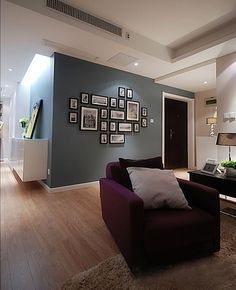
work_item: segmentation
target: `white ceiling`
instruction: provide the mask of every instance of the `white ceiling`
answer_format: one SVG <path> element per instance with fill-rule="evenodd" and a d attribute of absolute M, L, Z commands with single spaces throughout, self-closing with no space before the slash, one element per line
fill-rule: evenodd
<path fill-rule="evenodd" d="M 236 51 L 236 0 L 133 0 L 101 0 L 97 1 L 91 0 L 63 0 L 63 1 L 89 13 L 121 27 L 123 31 L 123 37 L 114 36 L 97 28 L 51 10 L 45 7 L 45 0 L 3 0 L 1 10 L 1 79 L 2 95 L 9 96 L 12 92 L 17 82 L 21 81 L 35 53 L 50 55 L 55 51 L 61 52 L 84 59 L 152 78 L 158 83 L 176 87 L 195 92 L 215 88 L 215 59 L 219 57 Z M 133 62 L 125 66 L 108 60 L 114 58 L 117 54 L 128 55 Z M 134 66 L 135 58 L 140 65 Z M 9 68 L 14 69 L 10 73 Z"/>

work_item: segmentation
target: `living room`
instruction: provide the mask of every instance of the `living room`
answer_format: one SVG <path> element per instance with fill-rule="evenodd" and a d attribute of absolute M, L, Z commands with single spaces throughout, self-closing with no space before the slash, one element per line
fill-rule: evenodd
<path fill-rule="evenodd" d="M 55 13 L 49 9 L 41 12 L 42 6 L 33 4 L 28 1 L 3 1 L 4 69 L 2 80 L 3 109 L 4 121 L 1 154 L 5 161 L 2 165 L 2 209 L 4 217 L 2 229 L 4 236 L 3 249 L 7 250 L 3 260 L 8 264 L 3 273 L 4 289 L 53 289 L 57 289 L 68 277 L 85 270 L 119 253 L 118 249 L 102 221 L 99 196 L 98 180 L 106 175 L 106 164 L 119 158 L 144 159 L 161 155 L 165 163 L 164 134 L 165 123 L 163 105 L 165 98 L 186 102 L 188 108 L 187 131 L 187 162 L 185 167 L 189 169 L 201 169 L 207 158 L 213 159 L 219 162 L 228 159 L 228 147 L 216 145 L 217 132 L 236 133 L 236 123 L 234 115 L 236 110 L 235 83 L 236 68 L 235 31 L 231 31 L 235 24 L 232 1 L 226 1 L 225 6 L 218 1 L 211 15 L 212 21 L 202 20 L 212 38 L 212 43 L 196 43 L 206 40 L 206 31 L 201 34 L 200 21 L 194 30 L 199 29 L 197 37 L 192 40 L 193 48 L 185 38 L 185 49 L 176 43 L 171 50 L 177 54 L 170 62 L 170 48 L 154 41 L 146 33 L 143 39 L 142 30 L 137 31 L 131 25 L 140 10 L 140 5 L 130 14 L 129 30 L 123 23 L 124 35 L 120 39 L 88 25 Z M 25 117 L 29 118 L 33 107 L 41 99 L 42 103 L 32 140 L 45 139 L 48 143 L 46 169 L 41 182 L 22 182 L 16 172 L 12 173 L 6 163 L 12 163 L 16 148 L 11 142 L 22 138 L 24 131 L 18 120 Z M 102 15 L 100 6 L 86 0 L 88 7 L 81 1 L 71 1 L 67 3 L 107 20 L 115 19 L 117 6 L 113 2 Z M 34 56 L 33 52 L 42 55 L 36 67 L 37 73 L 29 87 L 22 80 Z M 85 131 L 86 126 L 81 116 L 83 111 L 95 112 L 98 127 Z M 140 112 L 140 117 L 127 117 L 126 106 L 137 107 Z M 117 126 L 124 125 L 123 129 L 116 130 L 114 135 L 109 129 L 103 131 L 101 121 L 108 127 L 112 122 Z M 213 29 L 213 21 L 220 18 L 216 11 L 220 6 L 222 10 L 221 17 L 225 15 L 224 23 L 217 22 L 218 33 Z M 11 47 L 16 47 L 19 40 L 19 54 L 10 58 Z M 207 118 L 214 118 L 218 121 L 213 126 L 206 123 Z M 231 150 L 232 161 L 236 159 L 236 150 L 232 145 Z M 28 46 L 27 59 L 20 63 L 19 58 L 23 60 L 24 50 Z M 109 115 L 104 120 L 100 115 L 102 108 Z M 206 100 L 216 100 L 217 104 L 206 106 Z M 117 104 L 111 108 L 111 98 L 117 100 Z M 39 167 L 32 156 L 32 167 Z M 196 5 L 209 11 L 211 6 L 207 7 L 197 4 Z M 125 100 L 125 110 L 117 105 L 123 106 L 121 99 Z M 105 106 L 99 106 L 98 102 L 108 102 Z M 211 126 L 214 131 L 214 137 L 210 136 Z M 82 101 L 82 96 L 88 97 L 89 101 Z M 10 36 L 14 31 L 15 43 Z M 112 51 L 105 52 L 105 45 Z M 123 97 L 120 88 L 126 90 Z M 122 61 L 129 61 L 127 65 L 121 64 Z M 128 90 L 133 95 L 128 98 Z M 33 37 L 29 30 L 35 31 Z M 137 131 L 132 128 L 136 123 Z M 107 139 L 103 143 L 101 136 Z M 84 42 L 77 39 L 84 37 Z M 117 116 L 121 111 L 124 116 Z M 112 22 L 123 24 L 117 20 Z M 41 273 L 46 275 L 45 281 Z M 165 44 L 172 42 L 168 39 Z M 15 66 L 21 64 L 20 69 Z M 61 251 L 62 255 L 57 263 Z"/>

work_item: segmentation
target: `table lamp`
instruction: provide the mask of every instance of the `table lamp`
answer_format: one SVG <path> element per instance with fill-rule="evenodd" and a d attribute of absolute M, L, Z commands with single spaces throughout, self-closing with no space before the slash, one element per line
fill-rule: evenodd
<path fill-rule="evenodd" d="M 236 133 L 218 133 L 218 135 L 216 145 L 218 145 L 229 146 L 229 161 L 231 161 L 231 150 L 230 146 L 235 146 L 236 146 Z"/>
<path fill-rule="evenodd" d="M 213 137 L 214 135 L 214 125 L 216 125 L 216 120 L 218 120 L 214 117 L 209 117 L 207 118 L 206 119 L 206 124 L 209 125 L 210 125 L 210 136 Z"/>

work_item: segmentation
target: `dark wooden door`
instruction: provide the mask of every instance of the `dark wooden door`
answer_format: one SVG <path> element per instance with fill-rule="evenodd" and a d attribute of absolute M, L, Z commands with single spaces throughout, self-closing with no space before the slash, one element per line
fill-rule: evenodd
<path fill-rule="evenodd" d="M 165 98 L 165 167 L 170 169 L 171 168 L 187 168 L 187 103 L 181 101 Z"/>

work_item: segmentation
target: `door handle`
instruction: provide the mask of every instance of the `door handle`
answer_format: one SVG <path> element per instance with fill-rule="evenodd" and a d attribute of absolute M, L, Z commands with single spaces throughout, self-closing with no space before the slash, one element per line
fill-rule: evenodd
<path fill-rule="evenodd" d="M 171 129 L 169 131 L 169 135 L 171 141 L 173 138 L 174 133 L 173 129 Z"/>

